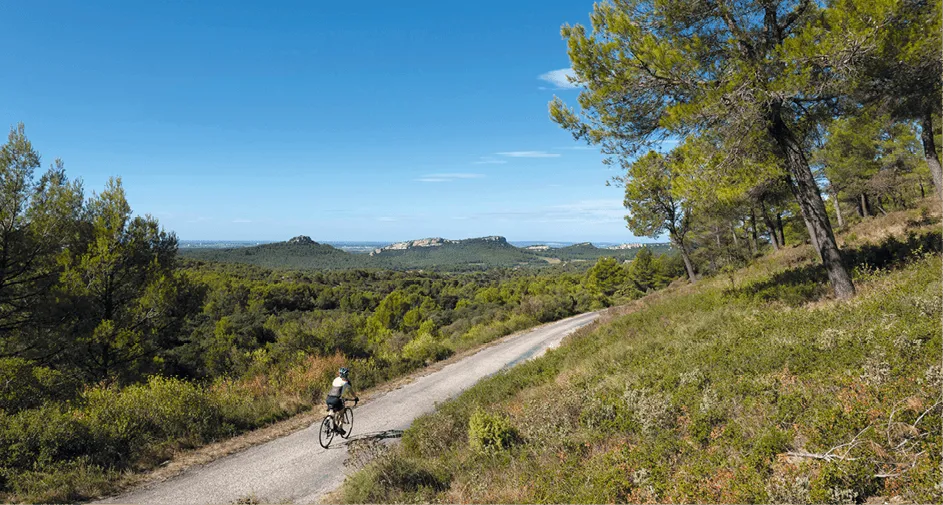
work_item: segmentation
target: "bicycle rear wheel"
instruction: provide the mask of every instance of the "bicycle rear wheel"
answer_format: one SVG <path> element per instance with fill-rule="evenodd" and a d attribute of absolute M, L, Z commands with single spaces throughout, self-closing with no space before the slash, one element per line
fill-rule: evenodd
<path fill-rule="evenodd" d="M 323 419 L 318 433 L 320 445 L 324 448 L 327 449 L 335 434 L 333 417 L 329 414 Z"/>
<path fill-rule="evenodd" d="M 341 436 L 345 439 L 349 438 L 352 430 L 353 418 L 353 411 L 349 408 L 345 408 L 341 421 L 341 426 L 345 432 Z"/>

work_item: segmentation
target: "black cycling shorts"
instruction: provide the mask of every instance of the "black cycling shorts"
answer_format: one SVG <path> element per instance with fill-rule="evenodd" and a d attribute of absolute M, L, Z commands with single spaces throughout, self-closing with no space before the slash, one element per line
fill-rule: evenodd
<path fill-rule="evenodd" d="M 344 404 L 343 400 L 339 397 L 335 396 L 328 396 L 326 400 L 327 405 L 331 410 L 336 411 L 342 410 L 344 408 Z"/>

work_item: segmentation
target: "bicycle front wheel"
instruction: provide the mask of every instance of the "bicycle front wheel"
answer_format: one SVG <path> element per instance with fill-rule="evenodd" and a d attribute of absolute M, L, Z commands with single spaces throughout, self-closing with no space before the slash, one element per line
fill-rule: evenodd
<path fill-rule="evenodd" d="M 341 426 L 344 431 L 341 435 L 344 439 L 349 438 L 352 430 L 353 418 L 353 411 L 349 408 L 345 408 L 341 421 Z"/>
<path fill-rule="evenodd" d="M 333 419 L 331 415 L 327 415 L 323 420 L 320 427 L 318 435 L 320 444 L 323 448 L 327 449 L 333 438 L 335 433 L 335 428 Z"/>

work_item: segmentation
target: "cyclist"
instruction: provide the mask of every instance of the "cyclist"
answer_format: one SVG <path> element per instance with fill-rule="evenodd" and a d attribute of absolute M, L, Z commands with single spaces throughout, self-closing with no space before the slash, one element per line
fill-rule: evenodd
<path fill-rule="evenodd" d="M 341 426 L 341 416 L 344 409 L 344 403 L 343 398 L 345 393 L 349 393 L 354 398 L 355 402 L 359 402 L 359 398 L 355 394 L 352 386 L 349 380 L 349 368 L 343 367 L 338 370 L 338 376 L 333 380 L 331 388 L 326 399 L 327 407 L 329 411 L 333 412 L 334 418 L 335 431 L 343 436 L 347 434 Z"/>

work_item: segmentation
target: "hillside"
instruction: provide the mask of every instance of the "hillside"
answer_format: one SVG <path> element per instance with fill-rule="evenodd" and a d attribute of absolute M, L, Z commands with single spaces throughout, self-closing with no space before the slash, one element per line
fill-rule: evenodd
<path fill-rule="evenodd" d="M 325 244 L 318 243 L 305 236 L 299 236 L 287 241 L 240 248 L 209 249 L 205 248 L 180 249 L 181 256 L 199 260 L 229 263 L 242 263 L 271 268 L 307 270 L 378 269 L 409 270 L 422 269 L 444 271 L 466 271 L 525 266 L 545 266 L 558 260 L 566 262 L 594 261 L 602 257 L 614 257 L 623 261 L 632 259 L 639 249 L 604 249 L 585 243 L 560 248 L 540 247 L 518 248 L 508 243 L 504 237 L 494 236 L 458 240 L 429 238 L 396 243 L 375 250 L 368 254 L 349 253 Z M 670 251 L 668 245 L 656 244 L 650 247 L 657 253 Z"/>
<path fill-rule="evenodd" d="M 910 210 L 857 224 L 841 237 L 849 265 L 854 267 L 858 296 L 847 302 L 832 298 L 825 273 L 809 246 L 790 247 L 760 258 L 739 271 L 659 291 L 613 313 L 608 320 L 571 337 L 555 352 L 482 382 L 428 416 L 418 419 L 393 450 L 364 446 L 359 460 L 377 458 L 347 480 L 339 498 L 346 502 L 657 503 L 671 502 L 782 503 L 941 502 L 941 425 L 941 247 L 938 211 L 932 219 Z"/>
<path fill-rule="evenodd" d="M 394 244 L 372 252 L 371 257 L 388 268 L 407 268 L 452 269 L 460 267 L 471 268 L 510 267 L 522 265 L 546 265 L 546 262 L 530 251 L 518 248 L 508 243 L 504 237 L 494 236 L 460 240 L 452 240 L 437 238 L 418 240 Z"/>
<path fill-rule="evenodd" d="M 361 256 L 346 252 L 326 244 L 321 244 L 306 236 L 299 236 L 286 241 L 246 247 L 215 249 L 180 249 L 180 256 L 201 260 L 229 263 L 241 263 L 270 268 L 293 269 L 305 270 L 310 269 L 333 270 L 355 268 L 365 268 L 366 266 Z"/>

